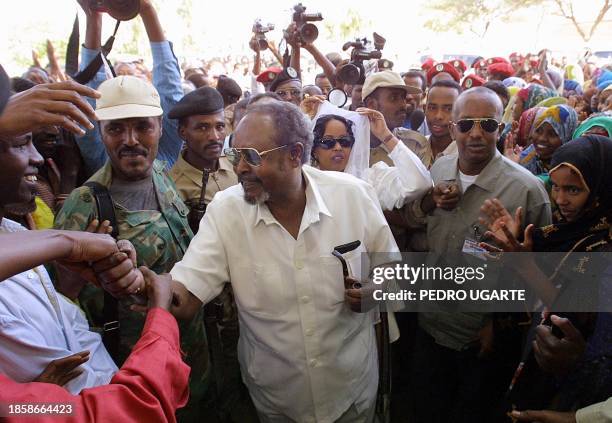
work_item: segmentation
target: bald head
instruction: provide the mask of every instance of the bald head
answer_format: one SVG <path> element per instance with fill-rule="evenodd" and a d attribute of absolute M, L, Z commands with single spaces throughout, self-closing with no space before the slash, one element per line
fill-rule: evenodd
<path fill-rule="evenodd" d="M 490 104 L 494 105 L 496 111 L 495 120 L 501 121 L 503 114 L 503 105 L 498 95 L 491 89 L 484 87 L 476 87 L 465 91 L 457 99 L 453 108 L 453 120 L 457 120 L 459 117 L 462 110 L 467 102 L 476 102 Z"/>

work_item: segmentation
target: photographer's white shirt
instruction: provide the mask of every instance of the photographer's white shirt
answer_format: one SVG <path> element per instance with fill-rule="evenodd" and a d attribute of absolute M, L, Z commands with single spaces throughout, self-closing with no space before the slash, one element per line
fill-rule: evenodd
<path fill-rule="evenodd" d="M 293 238 L 273 216 L 265 204 L 252 205 L 245 201 L 242 185 L 236 185 L 218 193 L 208 207 L 199 229 L 182 260 L 170 271 L 173 279 L 184 284 L 188 290 L 205 303 L 217 297 L 226 281 L 231 281 L 239 312 L 240 328 L 238 355 L 244 380 L 259 412 L 266 415 L 283 415 L 298 422 L 334 422 L 353 404 L 359 412 L 372 406 L 375 400 L 378 381 L 377 351 L 373 325 L 374 313 L 354 313 L 345 304 L 341 262 L 330 253 L 336 246 L 360 239 L 361 247 L 344 255 L 354 277 L 363 280 L 369 275 L 362 274 L 362 260 L 366 274 L 379 260 L 362 252 L 392 252 L 397 259 L 398 250 L 372 187 L 351 175 L 335 172 L 323 172 L 305 165 L 301 170 L 306 181 L 306 205 L 297 239 Z"/>
<path fill-rule="evenodd" d="M 78 368 L 83 372 L 63 387 L 75 396 L 83 389 L 108 384 L 118 369 L 103 345 L 100 335 L 89 330 L 89 325 L 82 311 L 56 291 L 44 266 L 39 266 L 33 269 L 18 274 L 0 283 L 0 372 L 19 382 L 30 382 L 40 375 L 50 362 L 86 350 L 90 351 L 89 360 Z M 23 226 L 4 217 L 0 225 L 0 233 L 12 233 L 26 230 Z"/>

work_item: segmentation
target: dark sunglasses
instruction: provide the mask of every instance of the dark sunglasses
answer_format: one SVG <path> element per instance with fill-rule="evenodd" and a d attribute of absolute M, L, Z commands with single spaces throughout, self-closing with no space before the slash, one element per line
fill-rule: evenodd
<path fill-rule="evenodd" d="M 355 140 L 348 137 L 343 137 L 337 138 L 325 137 L 315 143 L 315 147 L 320 147 L 326 150 L 331 149 L 335 147 L 336 143 L 339 143 L 341 147 L 345 148 L 349 148 L 353 146 Z"/>
<path fill-rule="evenodd" d="M 270 152 L 275 151 L 288 146 L 289 145 L 283 145 L 278 147 L 260 152 L 253 148 L 228 148 L 224 150 L 224 153 L 230 162 L 234 166 L 238 166 L 240 161 L 242 157 L 249 165 L 257 167 L 262 166 L 263 156 Z"/>
<path fill-rule="evenodd" d="M 481 129 L 489 133 L 494 133 L 498 129 L 501 124 L 496 120 L 492 118 L 469 118 L 459 120 L 453 123 L 459 130 L 462 133 L 467 133 L 473 129 L 475 123 L 478 123 Z"/>

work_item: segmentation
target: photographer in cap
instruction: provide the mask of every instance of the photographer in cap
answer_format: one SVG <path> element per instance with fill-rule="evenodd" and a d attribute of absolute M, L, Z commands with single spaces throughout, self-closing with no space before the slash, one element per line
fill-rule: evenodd
<path fill-rule="evenodd" d="M 170 178 L 166 175 L 163 162 L 156 160 L 162 129 L 162 111 L 159 94 L 152 84 L 134 76 L 121 76 L 103 82 L 98 89 L 101 95 L 96 104 L 96 115 L 99 122 L 100 132 L 109 161 L 82 186 L 72 192 L 55 218 L 55 229 L 84 230 L 94 219 L 116 221 L 112 225 L 117 238 L 130 240 L 136 249 L 138 265 L 147 267 L 156 272 L 168 272 L 183 256 L 193 235 L 187 221 L 188 209 L 181 199 Z M 94 327 L 106 328 L 120 325 L 111 333 L 118 334 L 118 347 L 107 347 L 118 365 L 123 363 L 142 331 L 144 320 L 142 314 L 130 310 L 130 300 L 120 300 L 115 312 L 110 311 L 113 298 L 106 297 L 102 290 L 74 277 L 69 279 L 70 273 L 64 271 L 59 278 L 61 291 L 73 299 L 78 298 Z M 181 325 L 182 346 L 188 364 L 196 363 L 190 379 L 191 398 L 185 410 L 180 411 L 185 414 L 204 414 L 202 399 L 206 390 L 205 376 L 208 359 L 201 314 L 193 320 Z M 123 275 L 115 274 L 102 281 L 102 286 L 108 288 L 110 282 L 124 283 Z"/>

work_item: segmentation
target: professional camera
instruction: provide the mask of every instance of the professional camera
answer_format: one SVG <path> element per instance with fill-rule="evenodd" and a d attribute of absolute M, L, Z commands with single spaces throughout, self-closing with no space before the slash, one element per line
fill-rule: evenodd
<path fill-rule="evenodd" d="M 254 34 L 254 39 L 259 45 L 259 50 L 263 51 L 269 47 L 268 42 L 264 34 L 275 29 L 275 25 L 268 23 L 267 25 L 263 25 L 260 19 L 257 19 L 253 25 L 252 30 Z"/>
<path fill-rule="evenodd" d="M 342 67 L 338 70 L 338 77 L 344 82 L 348 84 L 363 84 L 365 77 L 365 70 L 363 62 L 367 60 L 382 58 L 382 50 L 386 42 L 385 38 L 375 32 L 373 33 L 374 43 L 374 49 L 371 48 L 371 42 L 366 38 L 358 38 L 354 41 L 347 42 L 342 46 L 343 52 L 352 47 L 350 62 Z"/>
<path fill-rule="evenodd" d="M 317 39 L 319 33 L 317 27 L 313 24 L 308 22 L 324 20 L 321 13 L 305 13 L 306 7 L 300 3 L 294 6 L 293 20 L 297 27 L 297 32 L 302 42 L 311 43 Z"/>
<path fill-rule="evenodd" d="M 133 19 L 138 15 L 140 7 L 140 0 L 90 0 L 90 8 L 95 11 L 107 13 L 116 20 L 123 21 L 127 21 Z"/>

